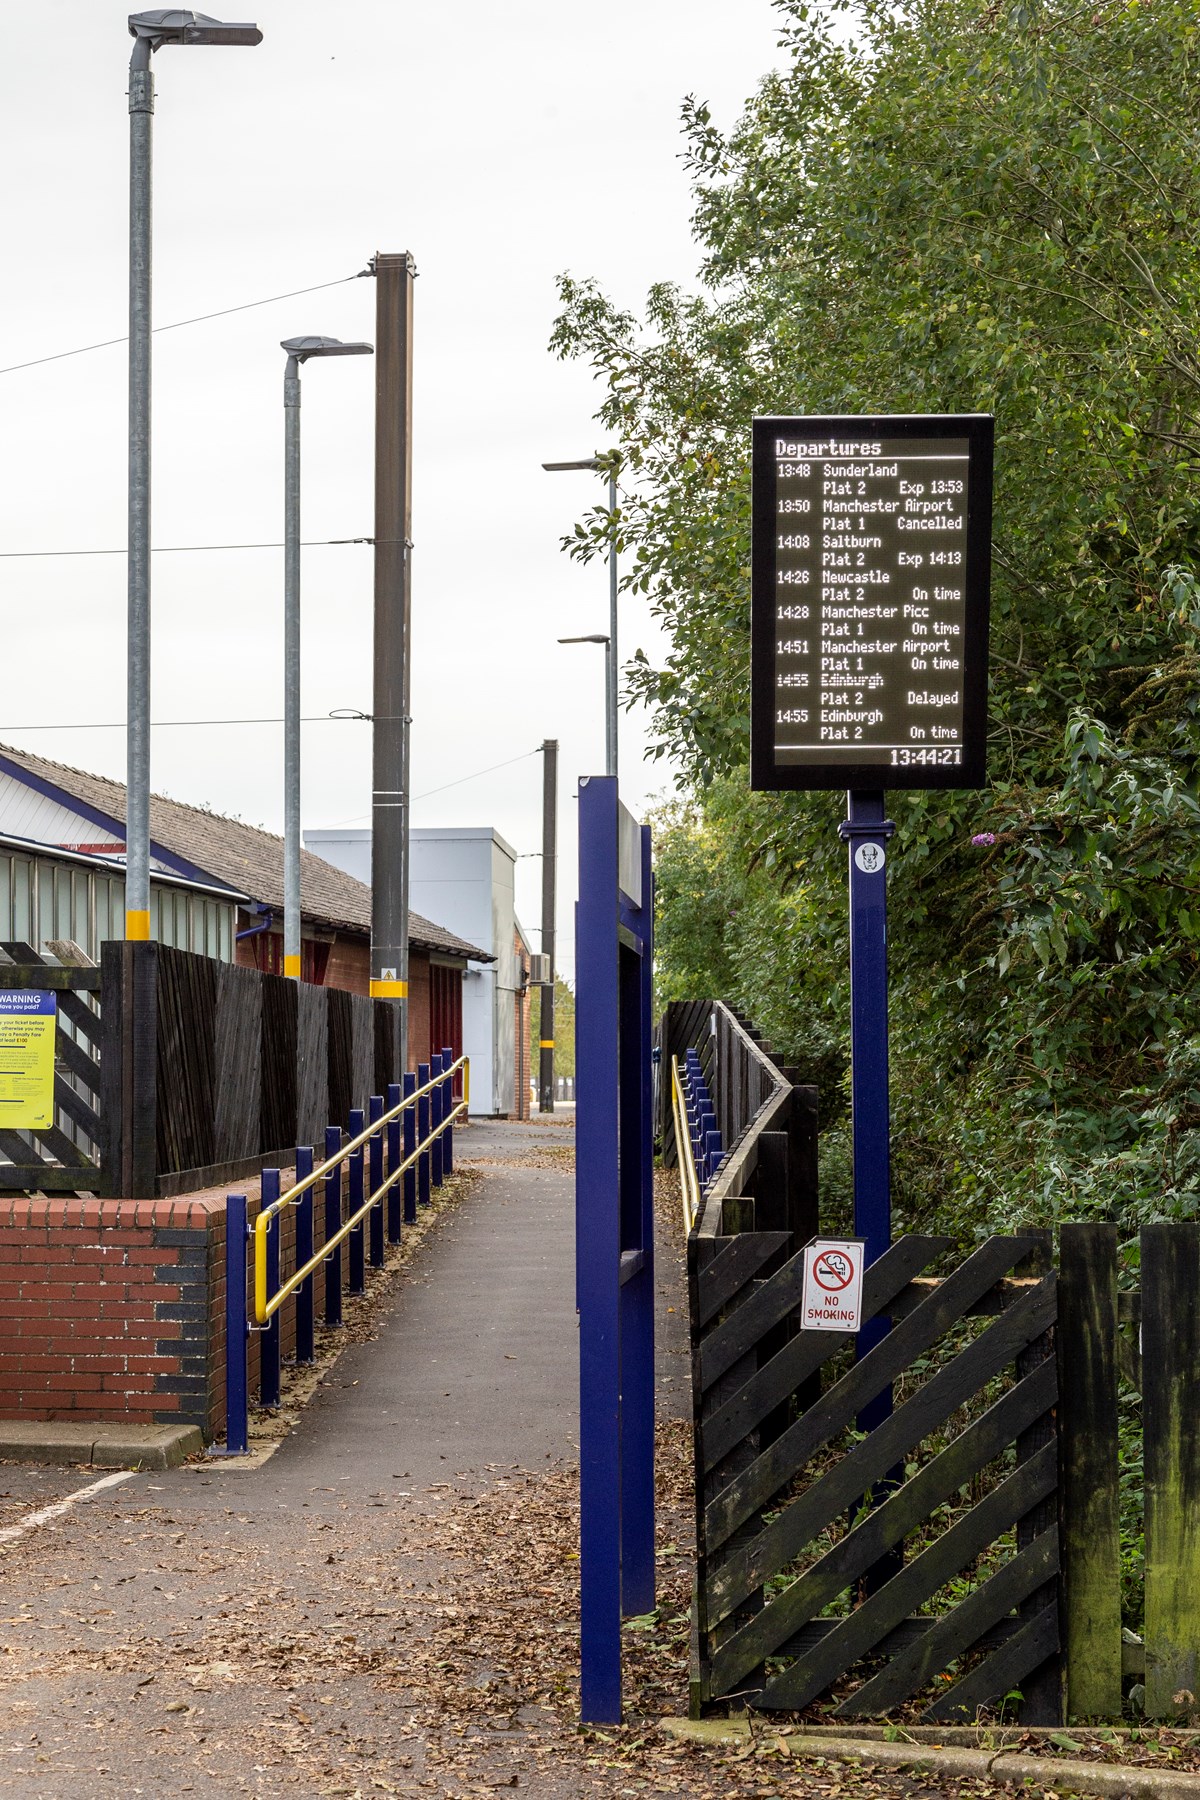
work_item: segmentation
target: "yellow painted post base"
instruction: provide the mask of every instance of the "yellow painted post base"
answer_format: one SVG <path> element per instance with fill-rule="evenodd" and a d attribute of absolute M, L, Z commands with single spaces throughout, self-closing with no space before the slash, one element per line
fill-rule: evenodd
<path fill-rule="evenodd" d="M 301 980 L 301 957 L 297 955 L 284 955 L 284 977 L 298 980 Z"/>
<path fill-rule="evenodd" d="M 370 997 L 375 998 L 404 999 L 408 997 L 408 983 L 403 981 L 372 978 L 370 982 Z"/>
<path fill-rule="evenodd" d="M 150 937 L 150 915 L 148 910 L 132 910 L 125 913 L 125 935 L 127 940 L 136 941 L 148 941 Z"/>

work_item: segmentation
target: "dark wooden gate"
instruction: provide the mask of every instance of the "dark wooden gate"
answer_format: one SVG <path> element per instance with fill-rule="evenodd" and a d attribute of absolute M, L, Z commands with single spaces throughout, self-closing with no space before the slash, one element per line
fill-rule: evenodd
<path fill-rule="evenodd" d="M 878 1716 L 919 1697 L 926 1721 L 973 1720 L 978 1709 L 1020 1692 L 1025 1722 L 1056 1722 L 1063 1716 L 1059 1651 L 1055 1324 L 1056 1276 L 1049 1271 L 1045 1236 L 991 1238 L 943 1279 L 922 1278 L 948 1240 L 914 1235 L 900 1239 L 865 1275 L 864 1317 L 891 1317 L 889 1334 L 859 1362 L 849 1336 L 797 1330 L 791 1322 L 801 1298 L 802 1260 L 789 1233 L 753 1230 L 722 1238 L 712 1219 L 690 1239 L 699 1545 L 694 1703 L 736 1695 L 762 1709 L 800 1709 L 831 1695 L 836 1717 Z M 857 1429 L 866 1411 L 895 1387 L 894 1409 L 868 1431 Z"/>

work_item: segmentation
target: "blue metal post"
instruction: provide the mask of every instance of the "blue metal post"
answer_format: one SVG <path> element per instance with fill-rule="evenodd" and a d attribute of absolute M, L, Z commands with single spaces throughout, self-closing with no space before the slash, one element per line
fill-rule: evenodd
<path fill-rule="evenodd" d="M 325 1322 L 330 1328 L 342 1324 L 342 1253 L 340 1244 L 325 1256 Z M 324 1186 L 325 1243 L 337 1234 L 342 1222 L 342 1168 L 340 1164 L 325 1175 Z M 325 1134 L 325 1161 L 335 1156 L 341 1150 L 342 1134 L 340 1126 L 327 1126 Z"/>
<path fill-rule="evenodd" d="M 621 1112 L 622 1249 L 640 1249 L 643 1263 L 620 1287 L 620 1353 L 621 1583 L 622 1613 L 627 1616 L 650 1613 L 655 1607 L 655 1542 L 654 1249 L 652 1077 L 652 882 L 649 828 L 641 827 L 641 900 L 637 910 L 622 911 L 622 922 L 635 933 L 640 953 L 635 957 L 622 949 L 620 1102 Z"/>
<path fill-rule="evenodd" d="M 449 1123 L 442 1135 L 442 1149 L 443 1177 L 453 1174 L 453 1147 L 454 1125 Z M 454 1086 L 454 1076 L 447 1073 L 442 1092 L 442 1115 L 444 1119 L 450 1117 L 455 1107 Z M 442 1054 L 442 1068 L 448 1072 L 456 1061 L 452 1047 L 444 1047 Z"/>
<path fill-rule="evenodd" d="M 350 1233 L 347 1241 L 349 1249 L 348 1292 L 361 1295 L 365 1287 L 364 1232 L 361 1221 Z M 364 1200 L 364 1159 L 362 1146 L 349 1155 L 349 1206 L 351 1216 L 360 1209 Z M 353 1109 L 350 1114 L 349 1129 L 351 1138 L 357 1137 L 364 1130 L 365 1122 L 363 1109 Z"/>
<path fill-rule="evenodd" d="M 417 1164 L 418 1180 L 418 1198 L 420 1205 L 430 1204 L 430 1162 L 428 1148 L 423 1148 Z M 416 1105 L 418 1142 L 425 1146 L 430 1128 L 430 1113 L 429 1094 L 419 1097 Z M 417 1065 L 417 1088 L 425 1087 L 430 1078 L 430 1066 L 426 1063 Z"/>
<path fill-rule="evenodd" d="M 442 1056 L 435 1053 L 430 1056 L 430 1078 L 435 1084 L 430 1095 L 430 1131 L 437 1131 L 443 1119 L 443 1085 L 440 1079 L 442 1068 Z M 433 1189 L 442 1186 L 443 1170 L 442 1139 L 439 1134 L 432 1140 L 430 1156 L 430 1178 Z"/>
<path fill-rule="evenodd" d="M 849 792 L 846 819 L 838 829 L 849 850 L 853 1174 L 855 1235 L 865 1240 L 865 1262 L 868 1266 L 888 1248 L 891 1238 L 887 954 L 886 931 L 886 846 L 896 827 L 885 816 L 885 795 L 881 792 Z M 891 1414 L 891 1388 L 884 1390 L 859 1418 L 859 1429 L 871 1430 Z M 861 1359 L 888 1333 L 890 1320 L 876 1317 L 858 1334 L 857 1353 Z"/>
<path fill-rule="evenodd" d="M 584 1723 L 619 1723 L 621 1716 L 621 1447 L 619 1125 L 619 987 L 616 900 L 618 881 L 618 797 L 615 777 L 579 780 L 579 897 L 576 910 L 576 969 L 587 974 L 578 983 L 576 1006 L 577 1109 L 576 1114 L 576 1286 L 580 1318 L 581 1624 L 581 1710 Z"/>
<path fill-rule="evenodd" d="M 280 1316 L 277 1310 L 259 1334 L 260 1350 L 260 1405 L 273 1408 L 280 1401 L 281 1383 Z M 279 1288 L 281 1217 L 277 1214 L 269 1221 L 266 1244 L 267 1298 L 272 1298 Z M 280 1170 L 276 1169 L 263 1169 L 261 1179 L 261 1203 L 264 1208 L 278 1199 L 280 1194 Z"/>
<path fill-rule="evenodd" d="M 387 1242 L 394 1244 L 401 1240 L 402 1222 L 400 1183 L 396 1182 L 388 1189 L 387 1204 Z M 389 1119 L 387 1127 L 387 1176 L 393 1176 L 401 1160 L 401 1122 L 399 1118 Z M 401 1102 L 402 1092 L 400 1084 L 388 1084 L 386 1100 L 387 1110 L 390 1114 Z"/>
<path fill-rule="evenodd" d="M 300 1285 L 296 1294 L 296 1359 L 298 1363 L 310 1363 L 314 1360 L 315 1344 L 314 1319 L 314 1278 L 311 1273 Z M 314 1252 L 314 1191 L 310 1186 L 300 1198 L 296 1207 L 295 1245 L 296 1249 L 296 1266 L 300 1267 L 311 1258 Z M 297 1183 L 312 1174 L 314 1156 L 312 1146 L 297 1147 L 295 1168 Z"/>
<path fill-rule="evenodd" d="M 384 1262 L 384 1202 L 380 1201 L 368 1215 L 369 1229 L 369 1255 L 371 1267 L 382 1267 Z M 382 1186 L 384 1161 L 384 1130 L 380 1129 L 369 1141 L 369 1195 L 375 1195 Z M 374 1125 L 382 1119 L 384 1108 L 383 1096 L 369 1097 L 369 1121 Z"/>
<path fill-rule="evenodd" d="M 227 1195 L 226 1235 L 226 1448 L 230 1455 L 248 1452 L 248 1408 L 247 1349 L 249 1338 L 246 1287 L 247 1202 L 245 1194 Z"/>
<path fill-rule="evenodd" d="M 417 1170 L 414 1164 L 407 1168 L 403 1177 L 403 1217 L 406 1224 L 415 1223 L 417 1216 Z M 417 1135 L 417 1107 L 415 1103 L 407 1106 L 402 1116 L 402 1136 L 403 1156 L 406 1161 L 416 1151 Z M 403 1095 L 407 1099 L 415 1093 L 417 1078 L 415 1072 L 407 1071 L 403 1077 Z"/>

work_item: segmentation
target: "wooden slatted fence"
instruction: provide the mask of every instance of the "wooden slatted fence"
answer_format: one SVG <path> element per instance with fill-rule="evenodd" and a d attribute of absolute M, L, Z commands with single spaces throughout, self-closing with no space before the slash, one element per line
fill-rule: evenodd
<path fill-rule="evenodd" d="M 395 1079 L 399 1041 L 395 1004 L 293 982 L 158 943 L 104 943 L 99 968 L 67 943 L 41 955 L 25 942 L 0 947 L 0 986 L 54 989 L 58 1003 L 54 1127 L 41 1131 L 0 1131 L 0 1189 L 146 1198 L 188 1192 L 252 1175 L 264 1164 L 289 1159 L 297 1143 L 320 1141 L 329 1120 L 342 1120 Z"/>

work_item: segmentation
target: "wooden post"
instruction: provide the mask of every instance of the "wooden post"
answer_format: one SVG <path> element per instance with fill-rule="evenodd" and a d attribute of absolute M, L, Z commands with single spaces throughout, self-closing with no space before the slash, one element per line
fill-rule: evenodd
<path fill-rule="evenodd" d="M 1154 1719 L 1194 1711 L 1200 1686 L 1200 1427 L 1197 1415 L 1197 1382 L 1200 1369 L 1200 1224 L 1156 1223 L 1141 1230 L 1143 1418 L 1145 1470 L 1145 1567 L 1146 1715 Z"/>
<path fill-rule="evenodd" d="M 1056 1653 L 1020 1682 L 1023 1699 L 1020 1714 L 1021 1724 L 1056 1725 L 1064 1721 L 1064 1688 L 1061 1656 Z M 1024 1550 L 1046 1531 L 1054 1528 L 1057 1521 L 1057 1500 L 1053 1495 L 1017 1521 L 1017 1552 Z M 1056 1439 L 1054 1416 L 1048 1413 L 1017 1438 L 1017 1466 L 1032 1459 Z M 1041 1276 L 1053 1267 L 1053 1233 L 1047 1228 L 1021 1234 L 1037 1240 L 1037 1247 L 1014 1272 L 1019 1276 Z M 1039 1336 L 1016 1358 L 1018 1380 L 1033 1373 L 1042 1363 L 1055 1357 L 1055 1334 L 1053 1328 Z M 1020 1618 L 1030 1621 L 1056 1602 L 1057 1577 L 1034 1591 L 1018 1610 Z"/>
<path fill-rule="evenodd" d="M 1120 1584 L 1117 1326 L 1117 1226 L 1079 1223 L 1061 1227 L 1058 1329 L 1062 1574 L 1068 1717 L 1120 1721 L 1122 1710 L 1121 1589 Z"/>
<path fill-rule="evenodd" d="M 122 1195 L 133 1198 L 154 1198 L 156 1194 L 157 1152 L 157 1000 L 158 944 L 153 941 L 131 941 L 123 945 L 122 980 L 122 1045 L 121 1068 L 122 1090 Z"/>

